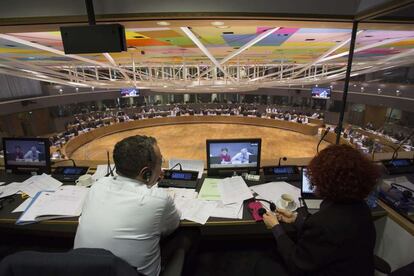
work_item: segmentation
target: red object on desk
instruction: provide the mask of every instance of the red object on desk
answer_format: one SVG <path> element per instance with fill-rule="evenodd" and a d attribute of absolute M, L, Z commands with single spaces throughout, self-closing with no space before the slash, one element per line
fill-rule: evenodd
<path fill-rule="evenodd" d="M 259 215 L 259 209 L 263 208 L 263 206 L 260 202 L 256 201 L 255 201 L 248 203 L 248 208 L 250 212 L 251 213 L 253 218 L 256 222 L 260 221 L 264 221 L 263 220 L 262 216 Z"/>

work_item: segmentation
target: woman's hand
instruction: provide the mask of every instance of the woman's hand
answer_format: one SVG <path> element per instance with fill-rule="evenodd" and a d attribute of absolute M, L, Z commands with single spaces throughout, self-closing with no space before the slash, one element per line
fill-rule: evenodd
<path fill-rule="evenodd" d="M 297 217 L 297 213 L 293 213 L 287 210 L 283 209 L 277 209 L 276 214 L 277 219 L 282 222 L 289 223 L 294 223 Z"/>
<path fill-rule="evenodd" d="M 265 212 L 267 213 L 263 214 L 263 220 L 265 224 L 268 229 L 272 229 L 275 226 L 279 224 L 279 222 L 277 216 L 272 212 Z"/>

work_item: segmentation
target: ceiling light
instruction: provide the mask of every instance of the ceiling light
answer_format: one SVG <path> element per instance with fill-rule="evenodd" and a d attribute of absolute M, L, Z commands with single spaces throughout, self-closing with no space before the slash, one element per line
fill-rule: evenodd
<path fill-rule="evenodd" d="M 79 91 L 79 88 L 77 87 L 74 89 L 77 91 Z"/>
<path fill-rule="evenodd" d="M 60 87 L 59 92 L 63 92 L 63 89 L 61 88 Z"/>
<path fill-rule="evenodd" d="M 216 26 L 220 26 L 224 25 L 224 22 L 216 21 L 212 22 L 211 21 L 211 25 Z"/>
<path fill-rule="evenodd" d="M 96 88 L 93 86 L 90 88 L 93 90 Z"/>
<path fill-rule="evenodd" d="M 222 26 L 216 26 L 216 28 L 222 29 L 226 29 L 230 27 L 225 25 L 224 25 Z"/>
<path fill-rule="evenodd" d="M 353 87 L 356 87 L 358 85 L 354 84 Z"/>
<path fill-rule="evenodd" d="M 162 26 L 167 26 L 171 25 L 171 23 L 164 21 L 161 21 L 157 22 L 157 25 Z"/>

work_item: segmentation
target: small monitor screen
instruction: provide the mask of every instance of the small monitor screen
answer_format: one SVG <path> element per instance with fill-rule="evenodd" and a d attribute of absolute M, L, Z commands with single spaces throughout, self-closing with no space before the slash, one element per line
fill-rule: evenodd
<path fill-rule="evenodd" d="M 397 159 L 389 162 L 395 167 L 403 167 L 410 166 L 411 164 L 411 160 L 407 159 Z"/>
<path fill-rule="evenodd" d="M 302 193 L 309 194 L 313 194 L 315 193 L 315 189 L 316 187 L 312 185 L 307 175 L 307 169 L 305 168 L 303 168 L 302 173 Z"/>
<path fill-rule="evenodd" d="M 231 168 L 250 168 L 257 167 L 260 160 L 258 160 L 260 157 L 260 139 L 254 139 L 250 140 L 246 139 L 247 140 L 235 140 L 229 141 L 221 140 L 207 141 L 209 164 L 210 168 L 214 169 Z"/>
<path fill-rule="evenodd" d="M 122 88 L 121 91 L 121 96 L 124 97 L 136 97 L 140 95 L 139 90 L 138 88 Z"/>
<path fill-rule="evenodd" d="M 312 90 L 312 98 L 319 99 L 330 99 L 331 95 L 331 89 L 329 88 L 313 87 Z"/>
<path fill-rule="evenodd" d="M 80 175 L 84 173 L 84 168 L 72 167 L 66 167 L 65 169 L 64 167 L 63 174 L 66 175 Z"/>
<path fill-rule="evenodd" d="M 47 142 L 40 139 L 15 139 L 9 138 L 4 140 L 5 154 L 6 165 L 17 166 L 31 166 L 29 167 L 39 166 L 39 167 L 47 165 L 47 159 L 49 155 L 49 147 Z"/>
<path fill-rule="evenodd" d="M 273 173 L 277 175 L 278 174 L 294 174 L 295 172 L 294 167 L 288 166 L 283 166 L 279 167 L 275 167 L 273 170 Z"/>
<path fill-rule="evenodd" d="M 192 179 L 192 175 L 191 173 L 177 172 L 173 172 L 171 175 L 171 179 L 178 180 L 190 180 Z"/>

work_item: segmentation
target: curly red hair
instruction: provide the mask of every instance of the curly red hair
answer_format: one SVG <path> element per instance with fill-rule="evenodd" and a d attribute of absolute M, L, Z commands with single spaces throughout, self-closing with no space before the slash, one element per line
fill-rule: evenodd
<path fill-rule="evenodd" d="M 323 198 L 335 201 L 339 201 L 360 200 L 366 198 L 376 184 L 379 174 L 378 166 L 375 165 L 359 151 L 348 145 L 333 145 L 329 146 L 323 150 L 316 156 L 312 159 L 308 167 L 308 175 L 313 185 L 316 185 L 316 193 Z"/>

